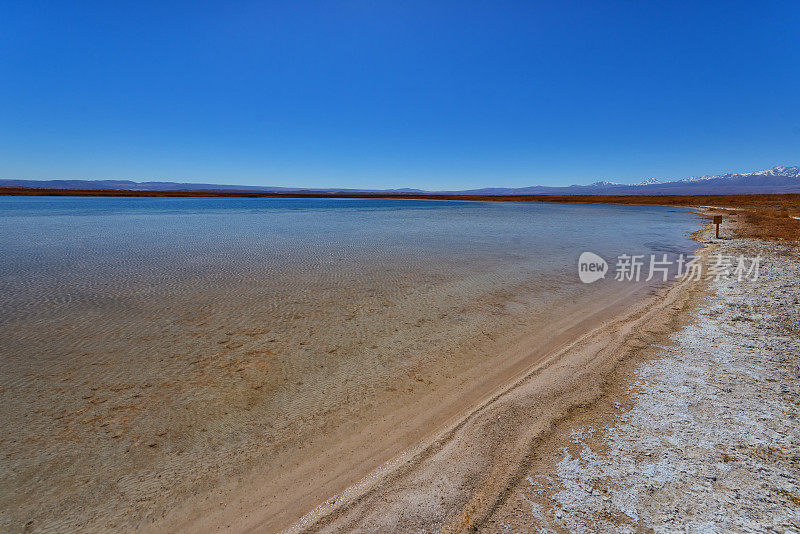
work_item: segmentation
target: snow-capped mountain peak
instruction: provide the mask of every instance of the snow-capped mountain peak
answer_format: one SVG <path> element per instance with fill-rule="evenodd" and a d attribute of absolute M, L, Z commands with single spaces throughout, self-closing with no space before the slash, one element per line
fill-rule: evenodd
<path fill-rule="evenodd" d="M 800 167 L 775 166 L 775 167 L 765 170 L 741 174 L 744 176 L 780 176 L 796 178 L 800 177 Z"/>
<path fill-rule="evenodd" d="M 722 178 L 745 177 L 749 176 L 753 177 L 764 176 L 795 178 L 800 178 L 800 167 L 794 166 L 776 166 L 769 169 L 745 173 L 728 173 L 720 175 L 711 175 L 699 176 L 678 180 L 680 183 L 687 183 L 703 181 Z"/>

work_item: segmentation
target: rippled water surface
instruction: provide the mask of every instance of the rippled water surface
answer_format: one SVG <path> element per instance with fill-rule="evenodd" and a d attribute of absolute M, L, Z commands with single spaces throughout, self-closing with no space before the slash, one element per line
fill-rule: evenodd
<path fill-rule="evenodd" d="M 378 402 L 398 402 L 421 389 L 436 387 L 438 375 L 420 379 L 426 370 L 465 367 L 491 355 L 497 343 L 572 306 L 590 305 L 602 292 L 613 291 L 612 280 L 584 286 L 577 279 L 576 264 L 579 253 L 588 249 L 610 259 L 619 254 L 679 253 L 691 250 L 696 221 L 687 213 L 659 207 L 398 200 L 0 197 L 0 425 L 9 430 L 0 442 L 5 467 L 0 474 L 0 525 L 17 526 L 33 519 L 45 531 L 135 524 L 160 506 L 164 510 L 214 479 L 234 474 L 255 457 L 267 462 L 350 417 L 360 417 Z M 159 501 L 149 499 L 158 486 Z"/>
<path fill-rule="evenodd" d="M 588 249 L 606 255 L 691 248 L 685 234 L 693 229 L 689 215 L 660 207 L 566 205 L 511 203 L 337 199 L 4 198 L 0 199 L 2 316 L 3 323 L 55 313 L 80 305 L 100 306 L 133 297 L 175 297 L 182 291 L 231 289 L 230 298 L 255 286 L 268 287 L 287 298 L 290 293 L 301 296 L 307 288 L 346 289 L 346 284 L 381 279 L 390 285 L 404 276 L 420 277 L 419 269 L 432 276 L 473 276 L 491 268 L 499 278 L 524 270 L 528 274 L 555 269 L 572 269 L 578 252 Z"/>

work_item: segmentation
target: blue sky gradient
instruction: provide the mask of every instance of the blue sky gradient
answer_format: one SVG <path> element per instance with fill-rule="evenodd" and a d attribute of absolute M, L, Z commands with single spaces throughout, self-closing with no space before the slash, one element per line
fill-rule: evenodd
<path fill-rule="evenodd" d="M 287 2 L 95 3 L 0 2 L 0 179 L 131 179 L 313 187 L 462 189 L 489 186 L 566 185 L 607 179 L 628 182 L 648 177 L 667 179 L 800 163 L 800 2 Z"/>

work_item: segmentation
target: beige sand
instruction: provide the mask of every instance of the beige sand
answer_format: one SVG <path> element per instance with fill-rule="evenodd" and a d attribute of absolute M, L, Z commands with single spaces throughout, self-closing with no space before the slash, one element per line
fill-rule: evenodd
<path fill-rule="evenodd" d="M 558 320 L 542 325 L 537 331 L 515 340 L 494 356 L 460 372 L 449 367 L 427 368 L 424 380 L 436 379 L 437 387 L 403 404 L 387 402 L 376 407 L 369 418 L 349 421 L 334 432 L 326 433 L 285 457 L 278 469 L 261 469 L 255 465 L 250 476 L 219 487 L 213 498 L 194 499 L 157 526 L 155 530 L 208 531 L 275 531 L 292 526 L 299 519 L 296 528 L 311 527 L 329 521 L 331 513 L 337 516 L 356 502 L 360 510 L 369 498 L 381 523 L 367 528 L 403 528 L 401 515 L 417 513 L 415 503 L 434 515 L 420 519 L 424 525 L 433 521 L 440 510 L 453 515 L 458 524 L 461 512 L 476 507 L 457 499 L 504 485 L 508 473 L 492 472 L 503 467 L 491 464 L 515 465 L 519 459 L 502 457 L 548 425 L 574 397 L 593 394 L 586 380 L 599 372 L 589 363 L 608 364 L 606 354 L 598 358 L 596 352 L 606 343 L 613 345 L 622 339 L 616 330 L 629 331 L 629 308 L 633 303 L 638 317 L 655 299 L 641 300 L 642 288 L 630 287 L 630 292 L 596 302 L 589 311 L 585 304 L 563 311 Z M 522 414 L 517 406 L 509 413 L 506 401 L 531 387 L 537 390 Z M 396 491 L 397 485 L 408 489 L 399 499 L 400 508 L 389 514 L 382 495 Z M 448 482 L 451 492 L 448 499 L 441 498 L 433 488 L 442 486 L 442 477 L 457 477 Z M 489 486 L 481 474 L 497 479 Z M 496 428 L 495 420 L 499 418 L 508 421 Z M 333 529 L 352 527 L 336 522 Z M 585 336 L 599 326 L 602 332 Z"/>
<path fill-rule="evenodd" d="M 606 377 L 634 350 L 671 331 L 677 311 L 687 306 L 693 294 L 691 282 L 684 282 L 646 297 L 629 294 L 597 304 L 589 315 L 583 305 L 541 331 L 521 337 L 498 354 L 405 406 L 386 405 L 379 419 L 355 422 L 348 431 L 333 435 L 334 440 L 298 453 L 277 473 L 255 469 L 251 477 L 228 485 L 211 501 L 196 500 L 157 526 L 166 530 L 213 531 L 220 530 L 269 532 L 288 527 L 293 531 L 322 530 L 406 531 L 436 527 L 440 531 L 460 531 L 489 517 L 506 492 L 523 473 L 540 441 L 544 439 L 557 421 L 601 395 Z"/>
<path fill-rule="evenodd" d="M 441 432 L 406 453 L 385 468 L 313 511 L 293 526 L 292 530 L 359 531 L 413 531 L 433 528 L 442 532 L 459 532 L 484 523 L 528 469 L 540 446 L 558 422 L 581 410 L 602 395 L 606 380 L 621 361 L 673 329 L 676 312 L 688 306 L 693 294 L 692 282 L 683 282 L 636 305 L 593 329 L 550 351 L 522 373 L 454 421 Z M 255 514 L 247 518 L 232 518 L 228 524 L 234 530 L 272 530 L 267 514 Z"/>

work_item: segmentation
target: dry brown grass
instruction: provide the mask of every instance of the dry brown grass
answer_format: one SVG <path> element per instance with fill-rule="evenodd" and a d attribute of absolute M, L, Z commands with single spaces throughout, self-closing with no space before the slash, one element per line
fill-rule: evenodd
<path fill-rule="evenodd" d="M 800 220 L 790 218 L 786 213 L 772 210 L 766 211 L 754 211 L 747 211 L 743 216 L 744 222 L 740 231 L 743 236 L 759 238 L 767 240 L 781 240 L 800 241 Z"/>

